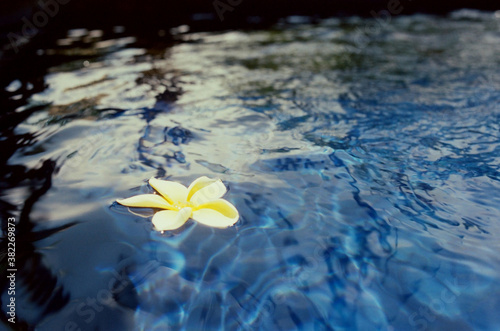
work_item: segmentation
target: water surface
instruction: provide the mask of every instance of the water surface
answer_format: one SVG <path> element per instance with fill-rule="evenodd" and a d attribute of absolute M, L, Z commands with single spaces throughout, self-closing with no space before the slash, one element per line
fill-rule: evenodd
<path fill-rule="evenodd" d="M 173 46 L 152 46 L 128 34 L 73 30 L 39 53 L 43 74 L 11 81 L 5 90 L 13 107 L 3 115 L 1 201 L 4 218 L 11 214 L 17 218 L 18 323 L 44 330 L 62 330 L 69 325 L 88 330 L 494 330 L 500 327 L 499 243 L 500 225 L 500 23 L 499 14 L 460 10 L 446 17 L 423 16 L 395 17 L 381 27 L 374 20 L 355 18 L 323 20 L 317 24 L 284 22 L 267 31 L 184 33 Z M 162 234 L 154 231 L 148 215 L 135 215 L 113 201 L 152 190 L 145 182 L 152 176 L 178 181 L 186 185 L 201 175 L 222 178 L 229 188 L 226 198 L 238 208 L 242 219 L 231 229 L 212 229 L 191 221 L 175 232 Z M 4 289 L 2 303 L 8 298 Z"/>

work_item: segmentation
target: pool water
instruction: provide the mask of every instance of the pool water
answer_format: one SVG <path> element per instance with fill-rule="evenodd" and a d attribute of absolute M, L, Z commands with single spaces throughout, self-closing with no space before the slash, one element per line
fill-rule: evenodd
<path fill-rule="evenodd" d="M 174 44 L 145 43 L 125 31 L 111 32 L 72 30 L 37 53 L 40 69 L 31 76 L 11 80 L 2 92 L 10 98 L 2 122 L 1 208 L 3 221 L 14 216 L 17 222 L 16 326 L 46 330 L 495 330 L 500 328 L 500 81 L 500 14 L 462 10 L 443 17 L 419 15 L 392 18 L 385 23 L 359 18 L 328 19 L 314 23 L 295 18 L 261 31 L 189 32 L 178 35 Z M 225 197 L 239 209 L 240 221 L 229 229 L 214 229 L 189 221 L 183 228 L 162 234 L 153 230 L 150 211 L 132 213 L 114 200 L 152 191 L 146 180 L 153 176 L 187 184 L 202 175 L 221 178 L 230 190 Z M 4 280 L 2 307 L 9 298 Z"/>

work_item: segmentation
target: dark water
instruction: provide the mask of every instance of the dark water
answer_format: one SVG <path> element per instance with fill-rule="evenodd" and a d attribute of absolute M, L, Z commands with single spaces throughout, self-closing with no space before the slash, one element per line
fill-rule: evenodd
<path fill-rule="evenodd" d="M 500 14 L 460 10 L 444 18 L 418 15 L 394 18 L 382 26 L 372 20 L 355 18 L 326 20 L 314 25 L 305 23 L 281 24 L 270 30 L 250 32 L 184 33 L 173 46 L 146 45 L 125 32 L 109 35 L 96 31 L 70 31 L 52 47 L 38 51 L 45 73 L 12 81 L 5 89 L 13 108 L 3 113 L 1 202 L 4 235 L 8 216 L 16 217 L 17 276 L 16 281 L 17 327 L 35 327 L 39 330 L 171 330 L 495 330 L 500 328 L 500 240 Z M 242 217 L 235 227 L 220 230 L 189 222 L 180 230 L 162 235 L 152 229 L 150 218 L 138 216 L 113 203 L 116 199 L 151 191 L 146 182 L 152 175 L 185 183 L 203 175 L 222 178 L 230 190 L 225 197 L 237 207 Z M 2 308 L 9 299 L 4 276 Z"/>

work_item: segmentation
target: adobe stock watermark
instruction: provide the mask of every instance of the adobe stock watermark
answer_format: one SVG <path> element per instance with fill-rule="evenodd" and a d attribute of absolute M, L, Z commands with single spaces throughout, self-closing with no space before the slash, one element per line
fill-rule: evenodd
<path fill-rule="evenodd" d="M 278 307 L 286 303 L 286 296 L 278 289 L 274 289 L 262 302 L 257 298 L 251 297 L 246 302 L 242 303 L 242 309 L 238 317 L 242 330 L 247 331 L 262 330 L 266 323 L 270 321 L 275 313 Z"/>
<path fill-rule="evenodd" d="M 389 0 L 387 3 L 386 10 L 382 10 L 378 12 L 371 10 L 370 14 L 375 21 L 370 24 L 366 24 L 363 29 L 359 27 L 355 30 L 358 34 L 354 41 L 355 44 L 358 49 L 362 49 L 367 45 L 370 35 L 375 35 L 379 33 L 383 27 L 387 27 L 390 23 L 393 16 L 397 16 L 403 12 L 404 8 L 400 1 L 401 0 Z"/>
<path fill-rule="evenodd" d="M 418 311 L 414 311 L 408 318 L 408 324 L 417 330 L 428 330 L 430 326 L 441 314 L 445 314 L 447 305 L 453 304 L 460 296 L 462 292 L 472 286 L 473 275 L 468 274 L 464 274 L 462 275 L 455 275 L 451 281 L 449 280 L 444 281 L 444 286 L 438 294 L 430 301 L 428 305 L 423 305 L 418 308 Z"/>
<path fill-rule="evenodd" d="M 113 128 L 110 123 L 104 123 L 96 128 L 87 130 L 85 133 L 86 139 L 82 140 L 78 146 L 77 146 L 76 150 L 67 155 L 65 167 L 74 169 L 79 166 L 83 162 L 87 162 L 95 151 L 96 145 L 106 137 L 106 133 Z"/>
<path fill-rule="evenodd" d="M 113 270 L 113 277 L 109 280 L 107 289 L 105 288 L 98 291 L 95 297 L 88 297 L 84 300 L 78 300 L 80 301 L 76 307 L 76 314 L 88 325 L 95 319 L 96 315 L 104 310 L 104 306 L 108 306 L 114 302 L 114 298 L 113 297 L 123 291 L 128 286 L 133 284 L 131 280 L 121 275 L 117 272 Z M 64 331 L 82 331 L 82 329 L 77 321 L 69 321 L 65 324 Z"/>
<path fill-rule="evenodd" d="M 302 265 L 285 276 L 282 282 L 286 283 L 286 286 L 272 289 L 269 295 L 264 299 L 253 296 L 246 301 L 241 303 L 243 309 L 238 317 L 244 331 L 249 331 L 266 329 L 266 323 L 272 322 L 274 316 L 280 308 L 281 305 L 287 304 L 287 292 L 294 291 L 300 292 L 303 288 L 314 287 L 314 282 L 324 281 L 324 276 L 328 273 L 333 273 L 338 277 L 346 280 L 350 277 L 356 276 L 351 273 L 342 266 L 334 255 L 333 246 L 327 242 L 314 239 L 312 255 L 305 256 Z M 346 291 L 344 298 L 348 304 L 353 305 L 358 304 L 363 290 L 370 287 L 372 283 L 377 281 L 375 273 L 370 273 L 365 276 L 361 274 L 357 275 L 357 281 L 361 286 L 359 291 Z M 392 250 L 388 251 L 373 252 L 378 258 L 387 258 L 392 254 Z M 330 271 L 325 260 L 331 260 L 332 269 Z"/>
<path fill-rule="evenodd" d="M 220 20 L 220 21 L 224 21 L 224 13 L 227 11 L 232 12 L 235 8 L 241 4 L 243 0 L 214 0 L 212 4 Z"/>
<path fill-rule="evenodd" d="M 9 32 L 7 36 L 11 46 L 15 53 L 19 53 L 19 47 L 29 42 L 29 40 L 38 34 L 41 28 L 45 27 L 49 22 L 50 18 L 54 17 L 59 13 L 60 5 L 64 5 L 70 2 L 72 0 L 39 0 L 37 4 L 40 9 L 34 13 L 30 20 L 25 16 L 20 20 L 24 23 L 19 33 Z"/>

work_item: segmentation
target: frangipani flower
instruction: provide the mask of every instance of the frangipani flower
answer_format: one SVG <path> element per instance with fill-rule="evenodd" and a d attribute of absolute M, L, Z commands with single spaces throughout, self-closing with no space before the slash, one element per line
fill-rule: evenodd
<path fill-rule="evenodd" d="M 220 179 L 211 179 L 205 176 L 197 178 L 187 189 L 184 185 L 172 181 L 168 181 L 151 178 L 148 183 L 160 194 L 144 194 L 125 199 L 116 200 L 119 204 L 130 207 L 139 207 L 165 209 L 154 214 L 152 221 L 155 227 L 159 231 L 173 230 L 180 227 L 190 218 L 200 223 L 214 227 L 222 228 L 234 225 L 239 220 L 239 214 L 235 207 L 227 201 L 221 198 L 227 191 L 225 186 Z"/>

